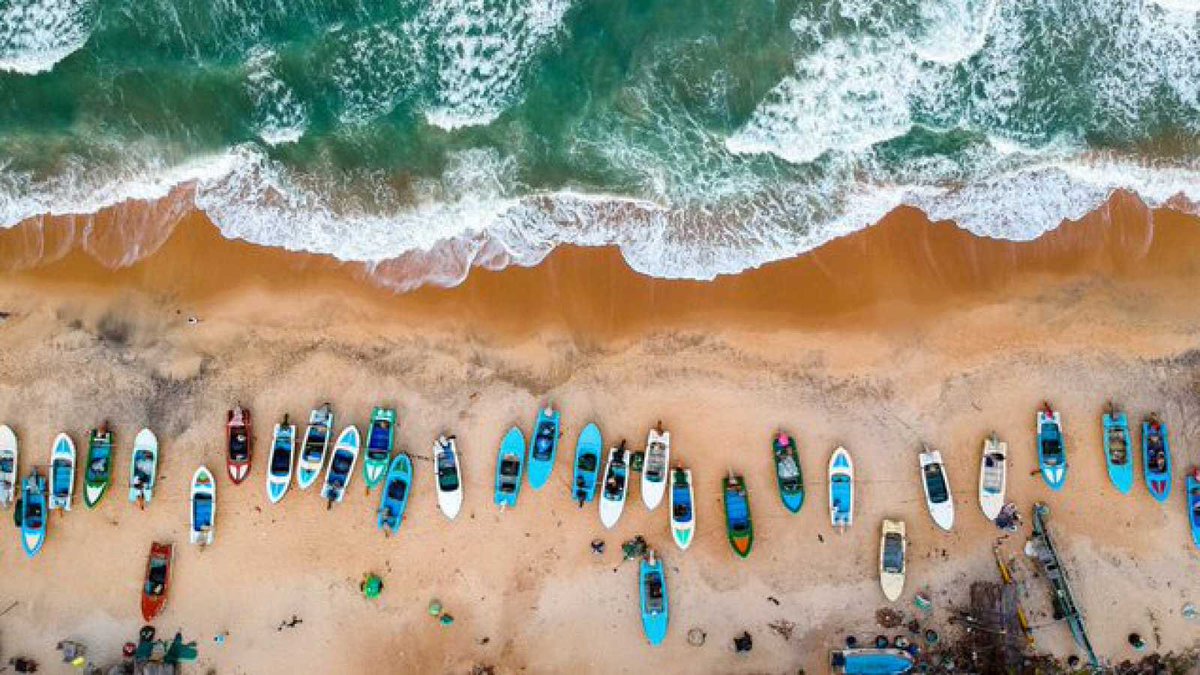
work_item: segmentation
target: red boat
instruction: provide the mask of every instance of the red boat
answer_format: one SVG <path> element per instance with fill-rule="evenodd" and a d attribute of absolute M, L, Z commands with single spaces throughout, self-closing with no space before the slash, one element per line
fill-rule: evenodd
<path fill-rule="evenodd" d="M 227 413 L 227 467 L 228 473 L 233 483 L 238 484 L 244 480 L 249 472 L 251 463 L 252 441 L 251 415 L 249 410 L 242 408 L 239 404 Z"/>
<path fill-rule="evenodd" d="M 168 587 L 173 556 L 173 545 L 154 542 L 151 547 L 146 570 L 146 576 L 142 594 L 141 609 L 144 620 L 151 623 L 162 611 L 166 601 Z"/>

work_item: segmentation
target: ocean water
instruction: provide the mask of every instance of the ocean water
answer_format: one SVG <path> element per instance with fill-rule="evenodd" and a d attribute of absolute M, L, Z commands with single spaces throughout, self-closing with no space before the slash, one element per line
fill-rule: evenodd
<path fill-rule="evenodd" d="M 1088 212 L 1116 189 L 1132 189 L 1148 203 L 1195 211 L 1200 197 L 1200 0 L 389 0 L 0 0 L 0 226 L 43 214 L 90 213 L 125 200 L 162 197 L 182 185 L 228 237 L 359 261 L 406 260 L 400 286 L 461 281 L 472 264 L 536 264 L 558 244 L 617 245 L 635 270 L 662 277 L 706 279 L 789 257 L 870 225 L 902 203 L 985 236 L 1024 241 Z"/>

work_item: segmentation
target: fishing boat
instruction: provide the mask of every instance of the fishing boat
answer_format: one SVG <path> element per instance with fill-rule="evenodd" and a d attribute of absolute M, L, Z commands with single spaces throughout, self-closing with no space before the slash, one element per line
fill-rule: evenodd
<path fill-rule="evenodd" d="M 371 420 L 366 447 L 363 454 L 363 473 L 367 491 L 373 489 L 381 483 L 389 467 L 394 446 L 394 440 L 396 413 L 393 409 L 377 407 L 372 410 Z"/>
<path fill-rule="evenodd" d="M 905 522 L 884 519 L 882 523 L 879 570 L 881 586 L 885 597 L 890 601 L 895 602 L 902 594 L 905 578 L 906 554 L 907 544 Z"/>
<path fill-rule="evenodd" d="M 1037 413 L 1038 447 L 1038 456 L 1040 471 L 1045 482 L 1054 491 L 1061 490 L 1065 482 L 1068 467 L 1066 451 L 1061 422 L 1061 414 L 1053 410 L 1048 402 Z"/>
<path fill-rule="evenodd" d="M 1126 414 L 1118 410 L 1115 405 L 1110 403 L 1109 409 L 1103 416 L 1104 446 L 1107 469 L 1110 479 L 1120 494 L 1130 494 L 1134 480 L 1134 466 L 1131 440 L 1128 421 Z"/>
<path fill-rule="evenodd" d="M 640 606 L 644 633 L 651 645 L 656 646 L 661 644 L 665 638 L 669 623 L 669 608 L 667 587 L 665 579 L 665 571 L 662 561 L 657 558 L 653 550 L 649 550 L 640 562 L 639 573 Z"/>
<path fill-rule="evenodd" d="M 1007 445 L 994 433 L 983 442 L 979 483 L 979 502 L 984 515 L 993 522 L 1000 514 L 1005 502 L 1007 465 Z"/>
<path fill-rule="evenodd" d="M 1084 616 L 1074 597 L 1067 570 L 1063 565 L 1064 560 L 1058 553 L 1055 541 L 1048 527 L 1049 509 L 1045 504 L 1038 502 L 1033 507 L 1033 536 L 1026 546 L 1026 552 L 1038 560 L 1044 577 L 1051 585 L 1053 593 L 1051 600 L 1055 619 L 1065 619 L 1078 646 L 1083 649 L 1092 667 L 1099 670 L 1100 662 L 1090 641 Z"/>
<path fill-rule="evenodd" d="M 129 501 L 133 503 L 138 503 L 144 506 L 152 501 L 156 480 L 159 449 L 156 435 L 149 429 L 141 429 L 136 436 L 130 463 L 130 478 Z"/>
<path fill-rule="evenodd" d="M 240 484 L 247 476 L 251 467 L 253 437 L 250 411 L 238 405 L 227 412 L 226 438 L 227 456 L 227 472 L 234 484 Z"/>
<path fill-rule="evenodd" d="M 574 465 L 573 498 L 581 507 L 594 499 L 600 470 L 600 455 L 603 447 L 601 434 L 597 424 L 589 423 L 582 431 L 577 442 Z"/>
<path fill-rule="evenodd" d="M 671 470 L 671 489 L 670 493 L 671 525 L 672 536 L 681 550 L 686 550 L 692 543 L 695 526 L 694 499 L 692 476 L 691 471 L 685 468 L 678 467 Z"/>
<path fill-rule="evenodd" d="M 60 433 L 56 438 L 52 447 L 49 475 L 49 510 L 59 510 L 70 511 L 72 505 L 75 477 L 76 449 L 72 439 L 66 433 Z"/>
<path fill-rule="evenodd" d="M 664 430 L 660 420 L 654 429 L 649 430 L 641 479 L 641 495 L 644 503 L 649 510 L 654 510 L 662 501 L 666 490 L 671 446 L 670 433 Z"/>
<path fill-rule="evenodd" d="M 439 508 L 448 519 L 454 520 L 460 511 L 463 503 L 463 488 L 461 474 L 461 469 L 455 435 L 442 435 L 434 442 L 433 453 L 433 459 L 437 488 L 437 499 Z"/>
<path fill-rule="evenodd" d="M 1154 413 L 1144 420 L 1142 427 L 1142 438 L 1144 473 L 1146 483 L 1153 498 L 1160 502 L 1166 502 L 1170 495 L 1172 479 L 1171 472 L 1171 460 L 1167 426 Z"/>
<path fill-rule="evenodd" d="M 212 473 L 202 464 L 194 473 L 191 484 L 190 497 L 190 542 L 195 545 L 206 546 L 211 545 L 215 539 L 216 485 Z"/>
<path fill-rule="evenodd" d="M 521 487 L 525 452 L 525 438 L 520 428 L 514 426 L 507 432 L 499 448 L 497 463 L 494 501 L 502 509 L 516 507 Z"/>
<path fill-rule="evenodd" d="M 46 538 L 47 526 L 47 486 L 46 481 L 35 467 L 23 482 L 21 499 L 18 508 L 20 520 L 22 547 L 29 558 L 35 557 L 41 550 Z"/>
<path fill-rule="evenodd" d="M 830 672 L 840 675 L 904 675 L 911 672 L 917 666 L 914 658 L 905 650 L 893 647 L 883 648 L 859 648 L 834 650 L 830 652 Z"/>
<path fill-rule="evenodd" d="M 1200 549 L 1200 468 L 1193 468 L 1186 481 L 1187 500 L 1190 528 L 1194 544 Z"/>
<path fill-rule="evenodd" d="M 772 444 L 774 461 L 776 472 L 777 484 L 781 499 L 786 509 L 793 513 L 799 512 L 803 504 L 805 495 L 804 490 L 802 469 L 795 438 L 781 430 L 776 436 Z"/>
<path fill-rule="evenodd" d="M 169 543 L 163 543 L 153 542 L 151 546 L 148 558 L 141 600 L 141 610 L 144 621 L 150 623 L 159 616 L 165 606 L 170 578 L 171 566 L 173 558 L 173 545 Z"/>
<path fill-rule="evenodd" d="M 531 489 L 540 490 L 548 481 L 554 466 L 559 439 L 560 419 L 560 413 L 548 406 L 539 413 L 529 451 L 528 476 Z"/>
<path fill-rule="evenodd" d="M 940 453 L 927 447 L 919 455 L 919 463 L 922 474 L 922 484 L 929 512 L 935 523 L 942 529 L 948 531 L 952 529 L 954 521 L 954 505 L 947 474 Z"/>
<path fill-rule="evenodd" d="M 337 439 L 330 459 L 321 493 L 322 499 L 327 501 L 327 509 L 331 507 L 333 503 L 340 503 L 343 499 L 353 474 L 361 446 L 361 435 L 356 426 L 350 425 L 343 429 Z"/>
<path fill-rule="evenodd" d="M 736 554 L 743 559 L 749 556 L 753 545 L 754 535 L 747 489 L 743 477 L 732 472 L 723 480 L 723 489 L 727 536 L 730 544 Z"/>
<path fill-rule="evenodd" d="M 831 456 L 828 468 L 829 492 L 829 506 L 832 526 L 840 531 L 851 526 L 853 522 L 855 500 L 854 479 L 854 466 L 849 453 L 844 447 L 838 446 Z"/>
<path fill-rule="evenodd" d="M 15 501 L 19 483 L 18 471 L 19 461 L 17 438 L 11 428 L 6 425 L 0 425 L 0 506 L 7 508 Z"/>
<path fill-rule="evenodd" d="M 84 503 L 89 510 L 95 508 L 106 493 L 111 482 L 113 469 L 113 436 L 106 423 L 98 429 L 93 429 L 90 434 L 86 468 L 84 474 Z"/>
<path fill-rule="evenodd" d="M 604 475 L 603 487 L 599 504 L 600 520 L 605 527 L 611 529 L 617 522 L 622 514 L 627 495 L 629 463 L 629 452 L 626 447 L 626 443 L 623 439 L 618 447 L 610 449 Z"/>
<path fill-rule="evenodd" d="M 266 482 L 266 488 L 270 503 L 277 503 L 284 497 L 291 483 L 293 470 L 293 458 L 295 454 L 296 436 L 296 426 L 289 423 L 289 416 L 285 414 L 281 423 L 276 424 L 273 431 L 272 449 L 270 454 Z"/>
<path fill-rule="evenodd" d="M 317 479 L 324 468 L 325 460 L 331 442 L 334 417 L 330 404 L 326 403 L 322 407 L 311 411 L 308 425 L 306 428 L 300 455 L 296 465 L 297 487 L 302 490 L 309 488 Z"/>
<path fill-rule="evenodd" d="M 384 488 L 381 492 L 381 502 L 377 518 L 377 527 L 387 535 L 397 533 L 402 523 L 408 502 L 413 476 L 413 468 L 411 460 L 405 452 L 399 452 L 390 462 L 384 482 Z"/>

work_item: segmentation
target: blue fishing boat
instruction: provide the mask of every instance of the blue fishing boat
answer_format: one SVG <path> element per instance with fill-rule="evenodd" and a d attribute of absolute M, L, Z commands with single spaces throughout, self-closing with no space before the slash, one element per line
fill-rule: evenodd
<path fill-rule="evenodd" d="M 754 533 L 746 485 L 743 477 L 731 471 L 723 482 L 724 502 L 726 517 L 727 537 L 732 548 L 739 557 L 744 559 L 750 554 L 754 540 Z"/>
<path fill-rule="evenodd" d="M 903 675 L 912 671 L 916 662 L 909 653 L 899 648 L 889 647 L 885 648 L 867 648 L 836 650 L 830 653 L 830 666 L 833 673 L 848 675 Z"/>
<path fill-rule="evenodd" d="M 640 607 L 644 632 L 650 644 L 656 646 L 662 643 L 666 636 L 669 623 L 669 613 L 668 594 L 663 563 L 656 556 L 652 549 L 640 562 L 639 575 Z"/>
<path fill-rule="evenodd" d="M 1040 470 L 1045 483 L 1054 491 L 1061 490 L 1065 482 L 1068 467 L 1060 414 L 1052 409 L 1047 401 L 1042 410 L 1037 411 L 1038 457 Z"/>
<path fill-rule="evenodd" d="M 1115 405 L 1110 403 L 1109 410 L 1103 417 L 1105 459 L 1110 480 L 1121 494 L 1131 493 L 1134 478 L 1132 446 L 1126 414 L 1117 410 Z"/>
<path fill-rule="evenodd" d="M 381 483 L 390 464 L 394 444 L 396 413 L 394 409 L 377 407 L 372 410 L 370 426 L 368 430 L 366 446 L 363 451 L 363 471 L 364 479 L 368 491 L 373 489 Z"/>
<path fill-rule="evenodd" d="M 1151 414 L 1142 424 L 1142 442 L 1144 466 L 1144 476 L 1150 492 L 1154 499 L 1160 502 L 1166 502 L 1171 492 L 1171 461 L 1167 427 L 1155 414 Z"/>
<path fill-rule="evenodd" d="M 28 557 L 33 558 L 39 553 L 45 541 L 47 524 L 47 506 L 46 501 L 47 485 L 46 480 L 35 468 L 23 482 L 20 510 L 22 541 L 22 546 Z"/>
<path fill-rule="evenodd" d="M 1187 491 L 1187 502 L 1190 527 L 1194 544 L 1200 549 L 1200 468 L 1193 470 L 1187 477 L 1186 485 Z"/>
<path fill-rule="evenodd" d="M 854 466 L 848 451 L 843 447 L 839 446 L 831 456 L 828 469 L 829 501 L 829 507 L 832 526 L 841 531 L 852 525 L 854 512 Z"/>
<path fill-rule="evenodd" d="M 413 475 L 413 467 L 410 459 L 405 452 L 400 452 L 391 461 L 384 480 L 380 507 L 378 512 L 377 527 L 386 534 L 392 534 L 397 532 L 401 526 L 409 497 Z"/>
<path fill-rule="evenodd" d="M 601 465 L 602 437 L 600 431 L 596 424 L 590 422 L 582 431 L 577 442 L 574 465 L 573 498 L 581 507 L 595 498 L 596 486 Z"/>
<path fill-rule="evenodd" d="M 499 449 L 496 473 L 495 503 L 503 508 L 516 506 L 520 491 L 525 451 L 525 440 L 523 434 L 519 428 L 514 426 L 508 432 L 504 438 Z"/>
<path fill-rule="evenodd" d="M 540 490 L 548 481 L 554 466 L 558 444 L 559 436 L 560 413 L 548 406 L 540 412 L 536 423 L 533 437 L 530 444 L 528 473 L 530 487 L 534 490 Z"/>

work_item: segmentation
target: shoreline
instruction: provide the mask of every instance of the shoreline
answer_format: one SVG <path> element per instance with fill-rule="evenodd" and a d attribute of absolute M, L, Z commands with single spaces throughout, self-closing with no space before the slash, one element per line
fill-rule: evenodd
<path fill-rule="evenodd" d="M 158 494 L 144 513 L 112 496 L 96 510 L 54 517 L 45 551 L 30 563 L 13 535 L 3 537 L 0 591 L 22 603 L 0 622 L 8 649 L 52 662 L 54 641 L 72 636 L 107 657 L 140 626 L 136 599 L 150 540 L 177 543 L 176 573 L 160 630 L 180 626 L 201 644 L 201 670 L 360 672 L 386 662 L 404 669 L 461 672 L 492 665 L 500 672 L 681 670 L 695 664 L 720 672 L 821 670 L 826 651 L 849 632 L 869 640 L 883 606 L 914 616 L 912 593 L 927 590 L 936 608 L 927 622 L 952 639 L 950 617 L 974 579 L 995 580 L 994 541 L 1015 561 L 1040 648 L 1063 659 L 1074 651 L 1068 630 L 1049 619 L 1048 589 L 1021 553 L 1032 503 L 1046 501 L 1098 650 L 1112 662 L 1135 658 L 1123 637 L 1136 629 L 1162 654 L 1195 647 L 1195 625 L 1179 616 L 1200 566 L 1188 534 L 1181 488 L 1162 506 L 1141 489 L 1121 498 L 1108 482 L 1100 449 L 1099 412 L 1107 398 L 1119 398 L 1134 420 L 1157 409 L 1172 426 L 1178 476 L 1200 458 L 1197 278 L 1197 219 L 1145 208 L 1125 194 L 1099 212 L 1028 244 L 984 240 L 906 210 L 804 256 L 713 282 L 666 281 L 636 275 L 613 249 L 556 251 L 540 267 L 474 271 L 462 286 L 398 294 L 364 282 L 362 267 L 225 240 L 200 217 L 184 220 L 154 253 L 131 267 L 111 271 L 77 248 L 45 267 L 2 274 L 0 341 L 0 420 L 19 430 L 25 471 L 61 429 L 77 437 L 105 417 L 117 428 L 117 485 L 135 431 L 150 424 L 164 445 Z M 344 423 L 364 424 L 373 404 L 399 408 L 398 444 L 417 459 L 413 502 L 398 536 L 380 537 L 358 479 L 332 513 L 314 496 L 293 491 L 277 506 L 265 500 L 263 466 L 271 422 L 287 411 L 296 419 L 324 400 L 332 400 Z M 616 530 L 603 530 L 593 505 L 581 511 L 570 502 L 567 476 L 575 438 L 587 421 L 599 422 L 607 445 L 625 436 L 637 448 L 657 418 L 672 430 L 674 459 L 688 463 L 696 477 L 697 543 L 684 554 L 671 545 L 663 508 L 649 514 L 634 493 Z M 518 509 L 498 515 L 490 503 L 496 447 L 510 424 L 530 429 L 537 408 L 549 400 L 563 410 L 564 442 L 548 489 L 523 492 Z M 256 417 L 255 468 L 241 487 L 218 476 L 217 544 L 203 553 L 186 544 L 186 483 L 197 463 L 220 469 L 223 411 L 240 399 Z M 666 560 L 673 618 L 664 647 L 652 650 L 641 637 L 633 566 L 618 564 L 620 542 L 642 533 Z M 975 494 L 981 440 L 994 429 L 1010 443 L 1009 494 L 1027 520 L 1022 534 L 1005 537 L 981 516 Z M 1033 411 L 1047 397 L 1064 413 L 1071 471 L 1065 491 L 1051 494 L 1034 475 Z M 856 523 L 844 536 L 832 532 L 823 498 L 825 461 L 838 443 L 850 448 L 862 483 Z M 459 436 L 467 500 L 452 525 L 436 510 L 427 448 L 444 429 Z M 936 531 L 922 499 L 914 452 L 923 440 L 942 450 L 959 512 L 953 533 Z M 730 468 L 747 476 L 756 531 L 755 552 L 738 562 L 724 540 L 718 484 Z M 781 425 L 798 437 L 808 497 L 799 515 L 786 514 L 775 492 L 769 437 Z M 886 603 L 877 578 L 879 520 L 903 518 L 909 530 L 909 578 L 900 602 Z M 35 233 L 0 231 L 0 261 L 12 261 L 39 245 Z M 387 588 L 378 603 L 363 602 L 356 584 L 366 570 L 383 574 Z M 444 629 L 424 613 L 434 596 L 458 619 Z M 739 657 L 728 646 L 745 629 L 754 635 L 755 651 Z M 692 626 L 708 632 L 708 645 L 691 648 L 684 637 Z M 119 234 L 100 226 L 88 235 L 95 248 Z M 769 627 L 780 620 L 796 624 L 789 639 Z M 295 613 L 305 622 L 283 632 L 275 627 Z M 591 555 L 590 540 L 606 539 L 606 556 Z M 231 638 L 219 648 L 209 638 L 226 629 Z M 92 560 L 112 573 L 90 574 Z"/>

